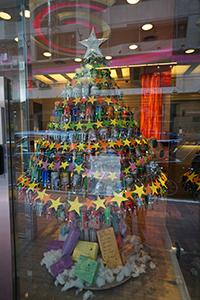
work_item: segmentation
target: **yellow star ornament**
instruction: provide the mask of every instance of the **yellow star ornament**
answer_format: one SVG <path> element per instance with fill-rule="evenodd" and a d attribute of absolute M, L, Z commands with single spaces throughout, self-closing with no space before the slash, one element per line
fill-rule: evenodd
<path fill-rule="evenodd" d="M 195 176 L 196 178 L 197 174 L 196 175 L 194 171 L 192 174 L 188 176 L 188 178 L 186 182 L 191 181 L 192 182 Z"/>
<path fill-rule="evenodd" d="M 98 196 L 96 201 L 95 201 L 92 203 L 96 205 L 96 208 L 95 209 L 97 210 L 101 207 L 105 209 L 107 208 L 105 207 L 104 203 L 106 199 L 102 199 Z"/>
<path fill-rule="evenodd" d="M 57 211 L 59 205 L 63 205 L 62 201 L 61 203 L 60 200 L 60 196 L 58 199 L 54 201 L 54 200 L 51 199 L 52 203 L 52 205 L 48 208 L 53 208 Z"/>
<path fill-rule="evenodd" d="M 114 192 L 113 191 L 114 195 L 114 198 L 110 201 L 113 202 L 117 202 L 118 206 L 120 207 L 122 202 L 124 201 L 128 201 L 128 199 L 124 197 L 123 196 L 123 192 L 122 192 L 118 194 Z"/>
<path fill-rule="evenodd" d="M 67 166 L 69 166 L 67 161 L 65 162 L 61 162 L 61 164 L 60 168 L 66 169 Z"/>
<path fill-rule="evenodd" d="M 49 195 L 45 193 L 46 191 L 46 189 L 45 189 L 43 190 L 41 191 L 43 192 L 37 191 L 38 196 L 34 199 L 39 199 L 42 200 L 45 196 Z"/>
<path fill-rule="evenodd" d="M 82 208 L 83 204 L 84 203 L 79 203 L 78 201 L 78 197 L 75 197 L 77 198 L 73 201 L 69 201 L 68 199 L 68 201 L 71 206 L 69 210 L 70 211 L 75 210 L 79 215 L 79 210 L 81 206 Z"/>
<path fill-rule="evenodd" d="M 40 183 L 36 183 L 32 182 L 33 183 L 29 183 L 28 187 L 29 185 L 29 187 L 27 191 L 31 190 L 34 191 L 35 187 Z"/>
<path fill-rule="evenodd" d="M 102 121 L 97 120 L 96 124 L 97 128 L 102 127 L 103 127 L 102 123 L 104 122 Z"/>
<path fill-rule="evenodd" d="M 143 193 L 144 194 L 145 194 L 144 187 L 145 186 L 138 187 L 140 186 L 135 185 L 135 190 L 132 192 L 135 193 L 139 196 L 140 199 Z"/>
<path fill-rule="evenodd" d="M 88 101 L 92 103 L 93 105 L 96 100 L 94 96 L 91 97 L 90 96 Z"/>
<path fill-rule="evenodd" d="M 74 100 L 75 104 L 77 105 L 79 103 L 81 98 L 80 97 L 76 97 Z"/>
<path fill-rule="evenodd" d="M 75 167 L 74 172 L 75 172 L 76 170 L 79 175 L 81 171 L 84 171 L 83 167 L 82 169 L 82 164 L 79 165 L 75 164 L 76 165 L 76 169 Z"/>
<path fill-rule="evenodd" d="M 112 181 L 115 179 L 117 179 L 115 171 L 114 173 L 110 172 L 108 173 L 110 173 L 108 177 L 109 179 L 110 177 Z"/>
<path fill-rule="evenodd" d="M 156 194 L 157 194 L 157 187 L 156 184 L 155 186 L 153 182 L 152 185 L 151 184 L 150 188 L 152 191 L 153 195 Z"/>

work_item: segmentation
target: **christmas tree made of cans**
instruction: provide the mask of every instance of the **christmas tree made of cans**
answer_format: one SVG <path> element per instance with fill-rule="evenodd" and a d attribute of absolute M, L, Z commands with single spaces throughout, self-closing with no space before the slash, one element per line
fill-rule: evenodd
<path fill-rule="evenodd" d="M 45 136 L 38 140 L 36 153 L 31 156 L 28 170 L 18 178 L 19 195 L 29 202 L 34 204 L 38 215 L 46 214 L 48 216 L 57 215 L 58 218 L 65 219 L 69 228 L 74 224 L 82 228 L 95 228 L 100 229 L 103 224 L 112 225 L 118 231 L 118 225 L 125 214 L 131 217 L 136 213 L 136 209 L 146 209 L 152 206 L 154 200 L 165 192 L 167 179 L 155 160 L 154 155 L 149 149 L 146 139 L 142 136 L 137 124 L 134 120 L 133 114 L 124 101 L 121 89 L 111 75 L 107 60 L 102 56 L 99 47 L 106 39 L 97 39 L 93 28 L 89 38 L 81 42 L 87 49 L 81 68 L 76 69 L 74 79 L 65 86 L 62 95 L 62 100 L 56 102 Z"/>

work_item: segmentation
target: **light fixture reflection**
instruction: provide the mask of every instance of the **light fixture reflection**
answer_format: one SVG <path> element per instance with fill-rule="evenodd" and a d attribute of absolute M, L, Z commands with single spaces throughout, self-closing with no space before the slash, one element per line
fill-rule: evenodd
<path fill-rule="evenodd" d="M 127 0 L 127 3 L 132 4 L 136 4 L 141 0 Z"/>
<path fill-rule="evenodd" d="M 82 62 L 82 59 L 80 58 L 75 58 L 74 61 L 77 62 Z"/>
<path fill-rule="evenodd" d="M 191 53 L 195 52 L 195 49 L 189 49 L 185 50 L 186 55 L 187 54 L 191 54 Z"/>
<path fill-rule="evenodd" d="M 52 55 L 53 54 L 49 52 L 45 52 L 44 51 L 43 56 L 47 57 L 51 57 Z"/>
<path fill-rule="evenodd" d="M 11 15 L 5 12 L 0 12 L 0 18 L 4 19 L 5 20 L 10 20 L 11 19 Z"/>
<path fill-rule="evenodd" d="M 17 38 L 16 36 L 15 41 L 18 42 L 18 37 Z"/>
<path fill-rule="evenodd" d="M 139 45 L 133 44 L 129 46 L 129 49 L 131 50 L 135 50 L 139 47 L 137 46 Z"/>
<path fill-rule="evenodd" d="M 148 24 L 144 24 L 142 27 L 142 30 L 147 31 L 152 29 L 153 27 L 153 25 L 149 23 Z"/>
<path fill-rule="evenodd" d="M 108 56 L 110 55 L 106 56 L 105 55 L 105 59 L 110 60 L 112 59 L 112 56 Z"/>
<path fill-rule="evenodd" d="M 25 10 L 24 13 L 25 18 L 30 18 L 30 10 Z M 21 17 L 22 15 L 23 17 L 23 11 L 22 11 L 19 13 Z"/>

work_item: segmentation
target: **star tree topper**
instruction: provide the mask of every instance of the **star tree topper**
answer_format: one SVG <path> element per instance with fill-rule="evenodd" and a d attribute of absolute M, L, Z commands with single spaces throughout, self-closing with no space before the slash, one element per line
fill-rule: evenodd
<path fill-rule="evenodd" d="M 94 27 L 93 27 L 90 35 L 89 38 L 79 42 L 81 44 L 88 48 L 87 49 L 84 58 L 90 57 L 89 56 L 94 53 L 102 57 L 103 56 L 99 48 L 101 44 L 102 44 L 109 38 L 103 38 L 97 39 L 95 34 Z"/>

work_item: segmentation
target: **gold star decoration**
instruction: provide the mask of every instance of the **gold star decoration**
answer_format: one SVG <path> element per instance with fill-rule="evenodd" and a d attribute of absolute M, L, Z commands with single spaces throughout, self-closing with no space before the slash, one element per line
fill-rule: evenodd
<path fill-rule="evenodd" d="M 69 128 L 70 130 L 70 123 L 65 123 L 63 126 L 63 127 L 66 132 Z"/>
<path fill-rule="evenodd" d="M 150 187 L 150 188 L 152 191 L 152 195 L 157 194 L 158 194 L 157 191 L 157 187 L 153 182 L 151 186 Z"/>
<path fill-rule="evenodd" d="M 97 172 L 93 173 L 93 176 L 98 179 L 100 176 L 100 172 L 96 171 Z"/>
<path fill-rule="evenodd" d="M 37 191 L 38 196 L 34 199 L 39 199 L 42 200 L 45 196 L 49 195 L 45 193 L 46 191 L 46 189 L 44 189 L 44 191 L 43 189 L 41 193 L 41 191 Z"/>
<path fill-rule="evenodd" d="M 93 84 L 94 83 L 94 79 L 91 77 L 88 78 L 88 83 Z"/>
<path fill-rule="evenodd" d="M 110 147 L 114 148 L 115 144 L 112 140 L 109 142 L 108 143 Z"/>
<path fill-rule="evenodd" d="M 63 146 L 62 145 L 62 150 L 66 150 L 67 152 L 68 148 L 68 146 L 65 142 Z"/>
<path fill-rule="evenodd" d="M 96 124 L 97 128 L 102 127 L 103 127 L 102 123 L 104 122 L 102 121 L 97 120 Z"/>
<path fill-rule="evenodd" d="M 41 159 L 38 163 L 38 165 L 40 168 L 43 162 Z"/>
<path fill-rule="evenodd" d="M 55 144 L 52 142 L 49 147 L 51 151 L 53 149 Z"/>
<path fill-rule="evenodd" d="M 106 199 L 102 199 L 98 196 L 96 201 L 95 201 L 92 203 L 96 205 L 95 211 L 96 210 L 97 210 L 101 207 L 105 209 L 107 208 L 105 207 L 104 203 Z"/>
<path fill-rule="evenodd" d="M 95 148 L 96 151 L 99 149 L 100 145 L 99 143 L 94 143 L 96 144 L 93 144 L 92 148 Z"/>
<path fill-rule="evenodd" d="M 83 167 L 82 169 L 82 164 L 78 165 L 79 164 L 75 164 L 76 166 L 75 170 L 74 168 L 74 173 L 76 170 L 79 175 L 81 171 L 84 171 Z"/>
<path fill-rule="evenodd" d="M 126 175 L 130 172 L 129 169 L 130 168 L 126 168 L 125 167 L 124 172 Z"/>
<path fill-rule="evenodd" d="M 78 200 L 78 195 L 74 201 L 69 201 L 68 199 L 68 201 L 71 206 L 69 210 L 70 211 L 75 210 L 78 214 L 79 216 L 79 210 L 81 206 L 82 208 L 83 204 L 84 203 L 79 203 Z"/>
<path fill-rule="evenodd" d="M 104 99 L 107 104 L 108 104 L 112 103 L 111 98 L 107 97 L 104 98 L 106 99 Z"/>
<path fill-rule="evenodd" d="M 109 178 L 111 178 L 112 182 L 114 179 L 117 179 L 115 171 L 114 173 L 110 172 L 109 173 L 108 179 Z"/>
<path fill-rule="evenodd" d="M 135 193 L 139 196 L 140 199 L 143 193 L 144 194 L 145 194 L 144 187 L 145 186 L 138 187 L 140 186 L 135 185 L 135 190 L 132 192 Z"/>
<path fill-rule="evenodd" d="M 197 174 L 196 175 L 194 171 L 192 174 L 188 176 L 188 178 L 186 182 L 191 181 L 192 182 L 195 176 L 196 178 Z"/>
<path fill-rule="evenodd" d="M 85 145 L 81 143 L 80 142 L 78 146 L 77 144 L 77 147 L 79 151 L 84 150 L 84 147 Z"/>
<path fill-rule="evenodd" d="M 77 125 L 76 123 L 76 130 L 79 129 L 81 130 L 83 125 L 83 124 L 80 123 L 80 120 Z"/>
<path fill-rule="evenodd" d="M 197 191 L 200 189 L 200 182 L 197 183 L 198 186 Z"/>
<path fill-rule="evenodd" d="M 167 190 L 167 185 L 166 187 L 165 182 L 167 181 L 163 180 L 160 176 L 158 179 L 161 184 L 161 186 L 164 186 Z"/>
<path fill-rule="evenodd" d="M 113 202 L 117 202 L 118 206 L 120 207 L 122 202 L 125 201 L 129 200 L 124 197 L 123 196 L 123 192 L 122 192 L 118 194 L 115 192 L 113 192 L 114 196 L 114 198 L 110 201 Z"/>
<path fill-rule="evenodd" d="M 47 167 L 50 169 L 54 169 L 54 167 L 55 167 L 53 162 L 51 162 L 51 164 Z"/>
<path fill-rule="evenodd" d="M 96 100 L 94 96 L 91 97 L 90 96 L 88 101 L 92 103 L 93 105 Z"/>
<path fill-rule="evenodd" d="M 76 105 L 80 102 L 81 98 L 82 97 L 77 97 L 76 95 L 76 99 L 75 97 L 74 101 Z"/>
<path fill-rule="evenodd" d="M 130 142 L 127 138 L 124 142 L 124 147 L 125 145 L 129 146 L 130 144 Z"/>
<path fill-rule="evenodd" d="M 76 83 L 76 84 L 81 85 L 82 81 L 82 80 L 81 76 L 80 78 L 77 78 Z"/>
<path fill-rule="evenodd" d="M 59 129 L 59 127 L 60 123 L 56 123 L 55 125 L 55 129 Z"/>
<path fill-rule="evenodd" d="M 58 199 L 54 201 L 55 200 L 51 199 L 52 203 L 52 205 L 48 208 L 54 208 L 56 212 L 57 210 L 59 205 L 63 205 L 64 204 L 60 202 L 60 198 L 62 197 L 59 197 Z"/>
<path fill-rule="evenodd" d="M 60 168 L 63 168 L 65 170 L 67 166 L 69 166 L 67 161 L 63 162 L 61 162 L 61 164 Z"/>
<path fill-rule="evenodd" d="M 113 119 L 110 120 L 112 125 L 116 126 L 117 124 L 117 123 L 116 119 L 111 120 Z"/>
<path fill-rule="evenodd" d="M 35 187 L 40 184 L 38 183 L 37 183 L 31 182 L 33 183 L 29 183 L 28 187 L 29 187 L 27 191 L 31 190 L 34 191 Z"/>

